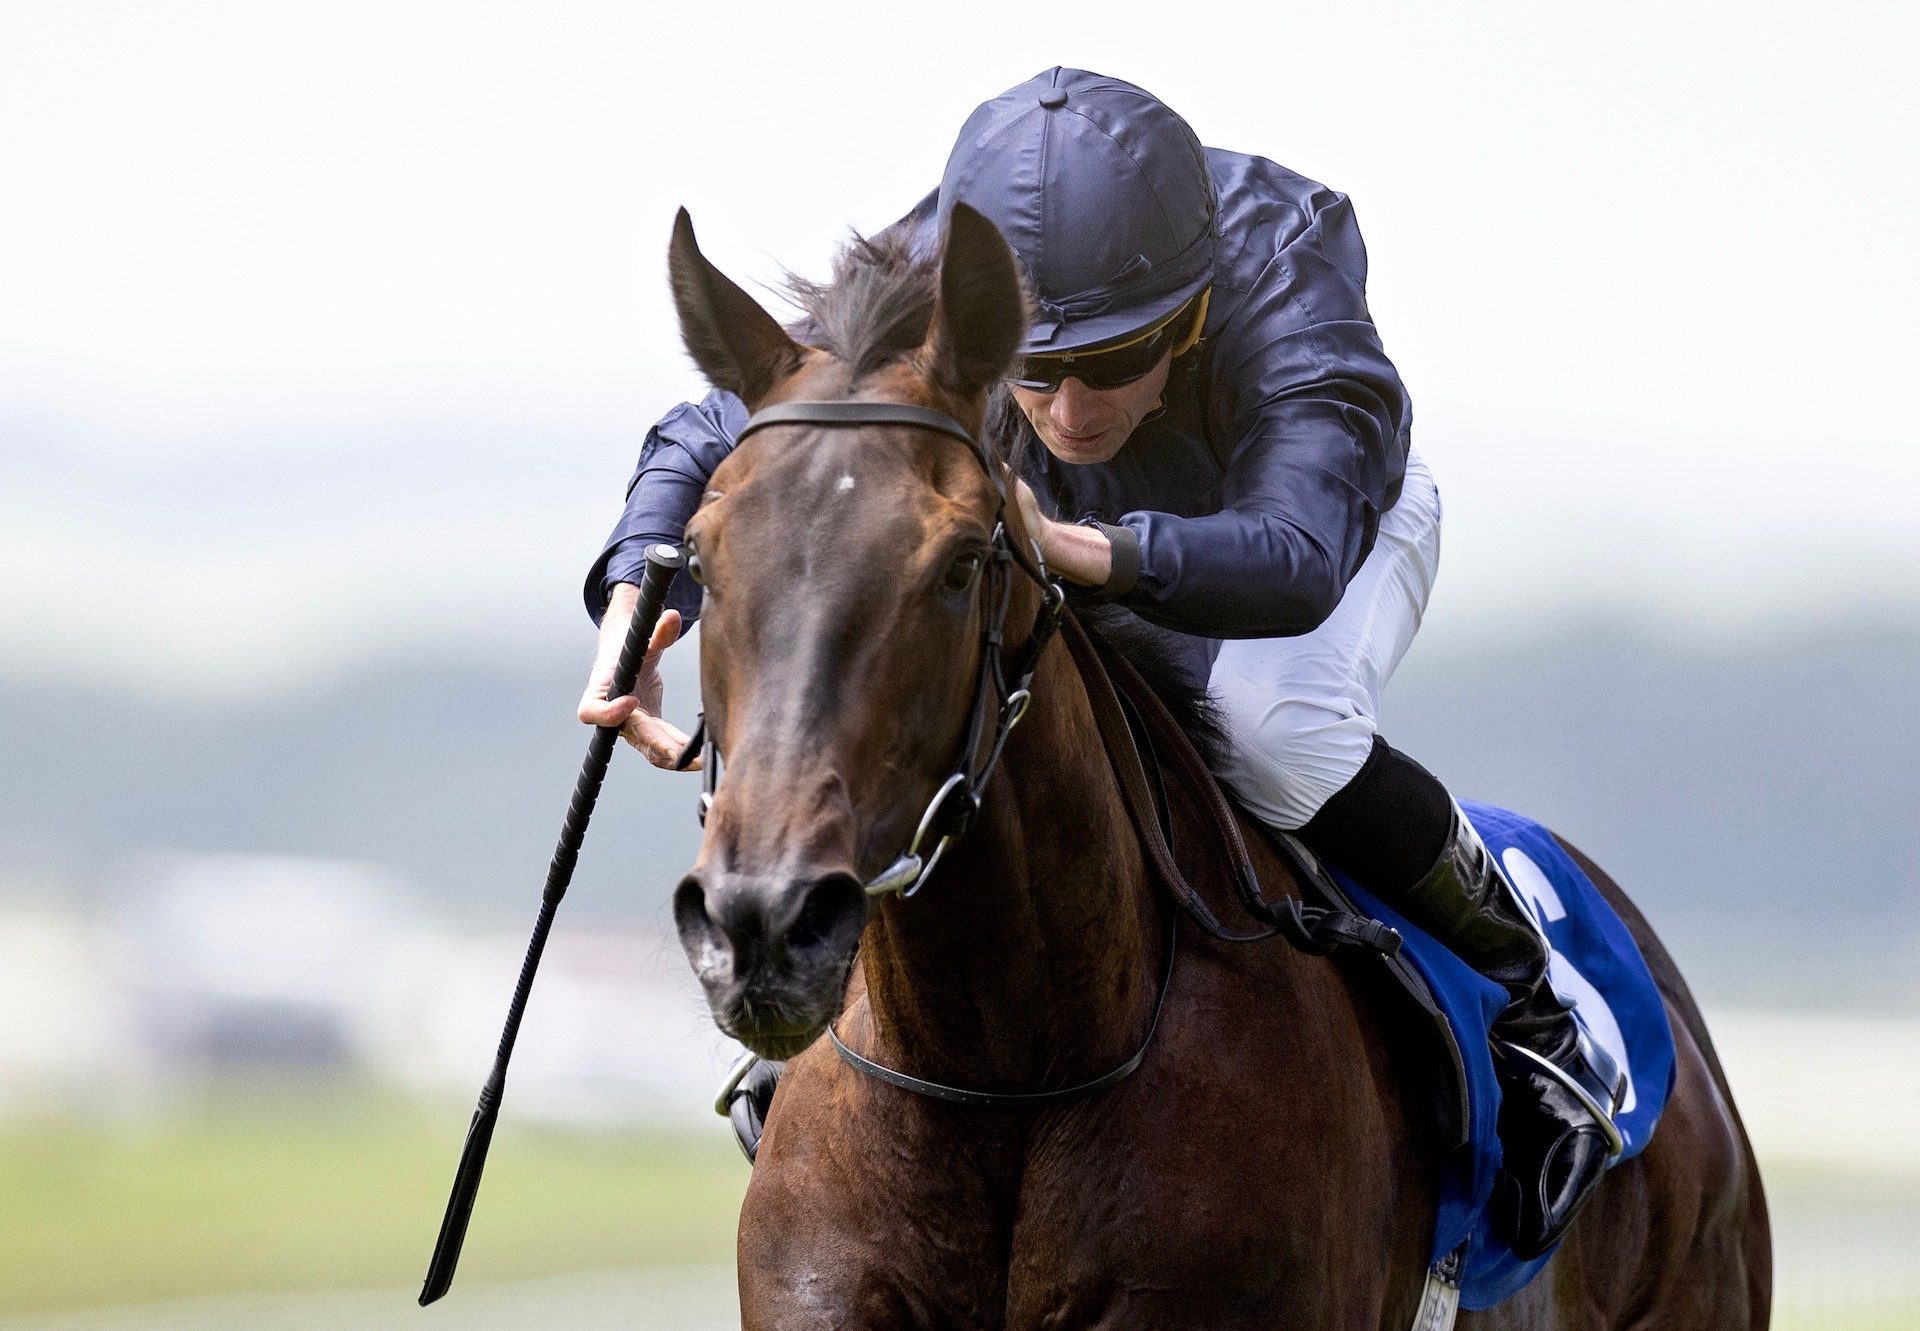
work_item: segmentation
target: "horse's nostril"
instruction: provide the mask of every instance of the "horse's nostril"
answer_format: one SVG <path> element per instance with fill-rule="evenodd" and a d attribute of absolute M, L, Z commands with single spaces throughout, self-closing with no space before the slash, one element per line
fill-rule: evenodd
<path fill-rule="evenodd" d="M 790 950 L 807 950 L 829 942 L 851 941 L 845 937 L 848 933 L 857 934 L 865 918 L 866 898 L 862 885 L 851 874 L 835 873 L 823 877 L 810 888 L 800 911 L 787 932 L 787 945 Z"/>
<path fill-rule="evenodd" d="M 673 900 L 673 913 L 677 929 L 683 941 L 690 949 L 698 945 L 709 947 L 725 945 L 725 934 L 709 912 L 705 887 L 696 875 L 688 874 L 677 887 Z"/>
<path fill-rule="evenodd" d="M 775 889 L 767 880 L 720 874 L 711 882 L 698 873 L 688 873 L 674 893 L 673 911 L 683 947 L 703 981 L 745 982 L 767 970 L 780 971 L 793 964 L 805 969 L 852 949 L 865 922 L 867 898 L 860 882 L 849 873 L 836 872 L 811 880 L 787 880 Z M 791 910 L 790 923 L 781 922 Z"/>
<path fill-rule="evenodd" d="M 673 899 L 673 913 L 678 924 L 683 928 L 692 925 L 702 925 L 708 923 L 708 917 L 706 912 L 704 888 L 694 875 L 688 873 L 676 888 Z"/>
<path fill-rule="evenodd" d="M 697 873 L 688 873 L 676 890 L 672 907 L 680 940 L 697 976 L 706 986 L 726 986 L 747 980 L 766 957 L 763 916 L 742 893 L 728 890 L 724 883 L 711 888 Z"/>

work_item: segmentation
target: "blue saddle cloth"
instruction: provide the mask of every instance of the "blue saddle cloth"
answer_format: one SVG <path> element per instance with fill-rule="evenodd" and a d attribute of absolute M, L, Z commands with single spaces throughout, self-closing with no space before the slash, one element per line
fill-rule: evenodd
<path fill-rule="evenodd" d="M 1617 1122 L 1630 1158 L 1646 1147 L 1671 1090 L 1676 1062 L 1667 1011 L 1636 943 L 1615 911 L 1552 834 L 1538 823 L 1501 808 L 1469 803 L 1462 807 L 1539 921 L 1553 949 L 1549 978 L 1559 996 L 1573 1002 L 1576 1019 L 1630 1076 Z M 1465 1065 L 1469 1107 L 1469 1143 L 1444 1163 L 1432 1260 L 1436 1265 L 1457 1252 L 1461 1308 L 1488 1309 L 1525 1286 L 1552 1255 L 1522 1262 L 1492 1231 L 1488 1207 L 1502 1152 L 1496 1129 L 1500 1097 L 1488 1032 L 1507 1001 L 1503 989 L 1466 966 L 1440 943 L 1344 875 L 1334 874 L 1359 908 L 1401 931 L 1404 955 L 1425 978 L 1453 1027 Z"/>

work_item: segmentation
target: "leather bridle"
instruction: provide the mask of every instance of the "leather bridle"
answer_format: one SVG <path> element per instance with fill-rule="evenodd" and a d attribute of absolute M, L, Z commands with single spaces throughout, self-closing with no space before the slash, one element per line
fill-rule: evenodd
<path fill-rule="evenodd" d="M 1030 683 L 1040 655 L 1057 631 L 1065 605 L 1064 589 L 1049 575 L 1038 546 L 1024 550 L 1009 536 L 1004 519 L 1008 496 L 1003 472 L 974 434 L 944 412 L 909 404 L 874 401 L 791 401 L 764 408 L 750 417 L 736 437 L 736 446 L 757 430 L 786 425 L 853 427 L 887 424 L 929 429 L 964 442 L 985 471 L 996 497 L 989 556 L 979 580 L 983 602 L 980 670 L 966 732 L 955 767 L 928 803 L 905 850 L 886 868 L 864 884 L 867 894 L 911 896 L 920 889 L 951 845 L 966 832 L 979 811 L 984 791 L 1002 755 L 1006 740 L 1031 703 Z M 1005 641 L 1005 621 L 1011 600 L 1013 567 L 1019 569 L 1042 590 L 1042 603 L 1025 641 L 1009 651 Z M 676 765 L 685 769 L 697 751 L 703 761 L 702 823 L 713 799 L 718 775 L 714 738 L 703 718 Z"/>

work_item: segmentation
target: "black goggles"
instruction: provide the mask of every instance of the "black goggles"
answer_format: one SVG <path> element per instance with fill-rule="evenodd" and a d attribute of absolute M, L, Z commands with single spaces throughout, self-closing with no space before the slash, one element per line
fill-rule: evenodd
<path fill-rule="evenodd" d="M 1035 392 L 1056 393 L 1066 378 L 1076 378 L 1091 390 L 1115 389 L 1138 380 L 1154 369 L 1188 323 L 1186 306 L 1161 326 L 1126 343 L 1109 349 L 1094 348 L 1084 353 L 1032 356 L 1017 362 L 1008 380 L 1012 385 Z"/>

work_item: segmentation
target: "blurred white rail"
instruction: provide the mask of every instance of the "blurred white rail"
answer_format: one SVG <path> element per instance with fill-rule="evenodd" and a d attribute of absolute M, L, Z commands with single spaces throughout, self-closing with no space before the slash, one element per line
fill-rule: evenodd
<path fill-rule="evenodd" d="M 1789 1162 L 1879 1171 L 1920 1170 L 1920 1017 L 1883 1018 L 1852 1014 L 1811 1014 L 1732 1011 L 1709 1015 L 1709 1025 L 1750 1137 L 1764 1164 Z"/>

